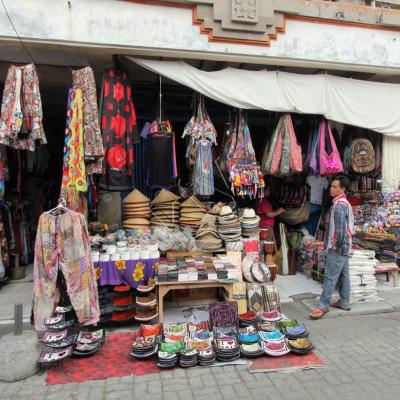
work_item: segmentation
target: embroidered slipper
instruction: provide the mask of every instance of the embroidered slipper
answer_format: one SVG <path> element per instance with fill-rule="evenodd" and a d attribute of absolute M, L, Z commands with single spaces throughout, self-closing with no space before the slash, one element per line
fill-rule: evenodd
<path fill-rule="evenodd" d="M 312 310 L 310 314 L 309 315 L 310 318 L 314 320 L 320 319 L 330 310 L 317 309 L 319 308 Z"/>
<path fill-rule="evenodd" d="M 331 307 L 337 308 L 345 311 L 349 311 L 352 309 L 349 307 L 346 308 L 341 306 L 339 302 L 334 302 L 336 303 L 331 304 Z"/>

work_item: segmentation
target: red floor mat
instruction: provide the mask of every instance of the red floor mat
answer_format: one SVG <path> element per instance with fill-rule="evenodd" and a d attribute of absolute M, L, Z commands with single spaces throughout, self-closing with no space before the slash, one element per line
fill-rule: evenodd
<path fill-rule="evenodd" d="M 325 367 L 326 363 L 322 360 L 313 352 L 306 355 L 298 355 L 291 353 L 281 357 L 262 357 L 255 360 L 250 363 L 249 370 L 250 373 L 264 372 L 287 371 L 297 371 L 306 369 L 319 368 Z"/>
<path fill-rule="evenodd" d="M 145 375 L 161 371 L 157 368 L 157 360 L 153 359 L 141 361 L 134 360 L 129 356 L 132 339 L 132 334 L 128 333 L 114 333 L 107 336 L 105 341 L 100 351 L 91 357 L 85 358 L 73 358 L 65 360 L 62 364 L 51 368 L 46 379 L 47 384 L 64 384 L 74 382 L 80 382 L 92 380 L 101 380 L 113 377 L 119 377 L 131 375 Z"/>

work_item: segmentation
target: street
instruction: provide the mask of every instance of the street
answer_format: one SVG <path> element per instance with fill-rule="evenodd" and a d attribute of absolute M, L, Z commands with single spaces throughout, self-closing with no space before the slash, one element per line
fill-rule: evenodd
<path fill-rule="evenodd" d="M 317 321 L 308 321 L 306 309 L 297 302 L 285 306 L 285 311 L 290 317 L 305 321 L 311 332 L 311 338 L 316 347 L 316 352 L 327 364 L 326 368 L 292 373 L 248 373 L 247 366 L 231 366 L 208 368 L 197 367 L 188 370 L 180 369 L 142 376 L 127 376 L 119 378 L 62 385 L 45 385 L 45 375 L 33 377 L 23 381 L 8 384 L 0 382 L 0 399 L 58 400 L 71 399 L 94 400 L 111 399 L 170 400 L 211 399 L 276 399 L 293 400 L 324 399 L 363 400 L 375 399 L 384 400 L 398 399 L 400 388 L 398 374 L 400 367 L 398 332 L 400 325 L 400 312 L 328 318 Z"/>

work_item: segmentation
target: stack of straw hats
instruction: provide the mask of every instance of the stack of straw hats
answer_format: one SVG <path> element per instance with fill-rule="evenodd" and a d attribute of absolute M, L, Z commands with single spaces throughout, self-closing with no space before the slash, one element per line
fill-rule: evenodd
<path fill-rule="evenodd" d="M 240 240 L 242 236 L 241 224 L 236 214 L 233 213 L 232 209 L 228 206 L 224 206 L 221 210 L 218 219 L 218 233 L 221 239 L 222 239 L 226 242 L 234 242 Z"/>
<path fill-rule="evenodd" d="M 150 214 L 150 199 L 143 195 L 139 190 L 135 189 L 123 200 L 124 218 L 123 225 L 124 229 L 136 229 L 147 228 L 150 224 L 149 220 Z"/>
<path fill-rule="evenodd" d="M 259 223 L 260 221 L 260 217 L 256 215 L 254 209 L 249 208 L 245 208 L 242 217 L 239 218 L 242 225 L 242 232 L 243 236 L 248 237 L 258 237 L 260 233 Z"/>
<path fill-rule="evenodd" d="M 196 246 L 201 249 L 205 251 L 215 251 L 221 249 L 223 246 L 223 241 L 219 237 L 217 232 L 216 221 L 216 217 L 210 214 L 205 214 L 199 224 L 199 228 L 196 233 Z"/>
<path fill-rule="evenodd" d="M 205 207 L 195 196 L 191 196 L 185 201 L 181 204 L 180 213 L 180 217 L 179 222 L 181 226 L 197 227 L 205 214 Z"/>
<path fill-rule="evenodd" d="M 180 209 L 179 197 L 173 193 L 166 190 L 163 188 L 151 202 L 151 220 L 150 220 L 152 227 L 165 226 L 172 229 L 176 228 L 179 221 Z"/>

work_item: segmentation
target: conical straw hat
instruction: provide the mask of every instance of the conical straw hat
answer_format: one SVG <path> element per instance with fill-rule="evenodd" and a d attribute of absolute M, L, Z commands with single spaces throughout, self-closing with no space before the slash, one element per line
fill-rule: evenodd
<path fill-rule="evenodd" d="M 181 208 L 186 208 L 184 207 L 191 208 L 199 208 L 203 209 L 204 207 L 203 203 L 198 199 L 197 198 L 197 197 L 193 195 L 190 197 L 185 201 L 181 204 Z"/>
<path fill-rule="evenodd" d="M 157 204 L 169 202 L 173 202 L 179 199 L 179 196 L 176 196 L 175 194 L 164 189 L 162 189 L 158 194 L 151 202 L 151 204 Z"/>
<path fill-rule="evenodd" d="M 134 189 L 129 195 L 124 198 L 123 202 L 124 204 L 129 203 L 146 203 L 150 202 L 150 199 L 148 198 L 139 191 L 140 190 Z"/>
<path fill-rule="evenodd" d="M 123 221 L 124 226 L 125 225 L 148 225 L 151 223 L 145 218 L 128 218 Z"/>

